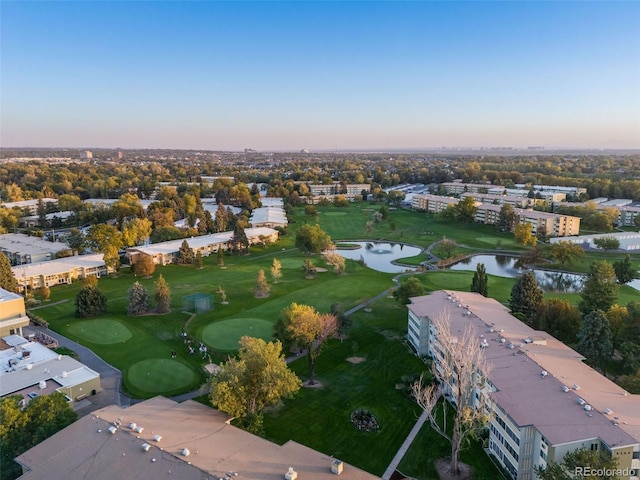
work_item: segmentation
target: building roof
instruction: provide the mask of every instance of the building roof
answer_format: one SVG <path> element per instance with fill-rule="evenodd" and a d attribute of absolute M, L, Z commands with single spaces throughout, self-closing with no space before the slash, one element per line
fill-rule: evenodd
<path fill-rule="evenodd" d="M 31 199 L 29 200 L 18 201 L 12 202 L 6 202 L 2 203 L 2 206 L 9 209 L 16 207 L 20 208 L 31 207 L 37 206 L 39 202 L 39 199 Z M 57 204 L 58 199 L 52 198 L 42 198 L 42 200 L 45 205 L 48 203 L 53 203 Z"/>
<path fill-rule="evenodd" d="M 533 329 L 509 314 L 506 307 L 494 300 L 476 293 L 439 291 L 426 296 L 412 298 L 407 308 L 419 317 L 432 316 L 444 311 L 449 311 L 452 330 L 462 332 L 470 324 L 489 345 L 484 349 L 490 368 L 488 377 L 497 390 L 491 397 L 519 426 L 533 425 L 554 445 L 598 437 L 611 447 L 640 443 L 640 395 L 627 394 L 622 388 L 584 363 L 584 357 L 547 333 Z M 582 399 L 593 408 L 587 412 L 577 401 Z M 563 392 L 563 385 L 570 389 Z M 575 384 L 580 390 L 573 390 Z"/>
<path fill-rule="evenodd" d="M 92 378 L 99 377 L 99 374 L 69 356 L 61 355 L 36 342 L 25 341 L 11 348 L 0 351 L 0 398 L 38 384 L 42 380 L 52 380 L 62 386 L 72 386 L 86 381 Z M 5 337 L 4 341 L 8 344 L 13 344 L 12 339 Z"/>
<path fill-rule="evenodd" d="M 24 297 L 18 294 L 8 291 L 2 288 L 0 288 L 0 304 L 1 306 L 3 302 L 9 302 L 17 300 Z"/>
<path fill-rule="evenodd" d="M 64 274 L 76 269 L 98 268 L 105 265 L 103 254 L 90 254 L 88 255 L 83 255 L 66 257 L 49 261 L 25 264 L 12 267 L 15 278 L 19 280 L 24 277 L 28 278 L 37 275 L 47 276 Z"/>
<path fill-rule="evenodd" d="M 262 208 L 257 208 L 252 211 L 249 223 L 253 225 L 256 224 L 266 223 L 270 223 L 287 224 L 288 222 L 286 214 L 282 208 L 278 207 L 260 207 Z"/>
<path fill-rule="evenodd" d="M 60 242 L 51 242 L 38 237 L 21 234 L 14 234 L 8 233 L 0 235 L 0 250 L 15 253 L 35 255 L 46 253 L 55 253 L 63 251 L 71 249 L 66 243 Z"/>
<path fill-rule="evenodd" d="M 336 476 L 331 473 L 332 457 L 291 441 L 281 446 L 228 424 L 229 416 L 192 400 L 181 403 L 162 397 L 157 397 L 123 409 L 114 405 L 88 415 L 18 457 L 18 461 L 31 470 L 20 478 L 27 480 L 62 478 L 88 478 L 95 480 L 111 480 L 115 478 L 159 478 L 168 476 L 186 480 L 217 479 L 235 473 L 242 479 L 281 480 L 291 466 L 302 479 L 332 479 Z M 368 480 L 380 478 L 349 465 L 343 465 L 342 478 L 354 480 Z M 121 424 L 113 435 L 108 429 L 114 424 Z M 132 423 L 143 429 L 140 433 L 132 429 Z M 143 449 L 142 444 L 148 444 L 148 450 Z M 160 436 L 160 440 L 153 440 L 156 435 Z"/>

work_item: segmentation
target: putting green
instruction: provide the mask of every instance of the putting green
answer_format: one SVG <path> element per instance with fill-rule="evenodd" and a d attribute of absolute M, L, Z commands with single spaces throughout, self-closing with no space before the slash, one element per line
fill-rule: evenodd
<path fill-rule="evenodd" d="M 208 325 L 203 331 L 202 336 L 204 343 L 216 350 L 231 351 L 238 349 L 238 342 L 242 336 L 249 336 L 263 339 L 267 341 L 273 340 L 273 324 L 265 320 L 254 318 L 235 318 Z"/>
<path fill-rule="evenodd" d="M 503 246 L 507 245 L 511 245 L 515 244 L 515 242 L 512 238 L 490 237 L 478 237 L 475 239 L 479 242 L 480 242 L 484 243 L 488 245 L 495 246 L 497 242 L 501 242 Z"/>
<path fill-rule="evenodd" d="M 328 216 L 343 216 L 347 215 L 347 212 L 324 212 L 323 215 Z"/>
<path fill-rule="evenodd" d="M 156 359 L 143 360 L 134 364 L 126 371 L 127 380 L 137 388 L 143 391 L 155 393 L 159 393 L 173 391 L 187 386 L 195 380 L 195 374 L 190 368 L 176 360 L 170 359 Z"/>
<path fill-rule="evenodd" d="M 86 341 L 96 344 L 111 344 L 124 342 L 132 337 L 131 331 L 123 324 L 120 321 L 111 319 L 95 319 L 91 320 L 84 320 L 74 324 L 69 327 L 70 332 L 74 335 L 81 338 Z"/>

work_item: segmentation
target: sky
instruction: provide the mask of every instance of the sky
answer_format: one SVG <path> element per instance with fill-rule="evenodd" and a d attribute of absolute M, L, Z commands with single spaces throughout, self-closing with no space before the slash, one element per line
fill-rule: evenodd
<path fill-rule="evenodd" d="M 326 150 L 461 147 L 640 148 L 640 2 L 554 1 L 424 1 L 292 1 L 288 2 L 202 1 L 92 1 L 5 1 L 0 2 L 0 142 L 3 147 L 153 148 L 229 150 Z"/>

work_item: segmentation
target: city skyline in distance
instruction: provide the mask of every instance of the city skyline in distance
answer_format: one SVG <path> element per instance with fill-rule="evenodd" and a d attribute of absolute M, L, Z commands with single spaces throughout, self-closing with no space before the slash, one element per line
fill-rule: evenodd
<path fill-rule="evenodd" d="M 100 2 L 2 2 L 2 94 L 0 143 L 5 147 L 169 148 L 173 149 L 244 150 L 373 151 L 488 148 L 501 146 L 525 149 L 533 145 L 551 149 L 636 149 L 640 147 L 640 4 L 634 2 Z"/>

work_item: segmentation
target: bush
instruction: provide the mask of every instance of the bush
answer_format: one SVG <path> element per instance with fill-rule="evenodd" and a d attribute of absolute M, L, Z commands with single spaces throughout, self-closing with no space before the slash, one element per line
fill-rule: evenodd
<path fill-rule="evenodd" d="M 375 416 L 368 410 L 359 408 L 353 411 L 351 415 L 351 421 L 360 431 L 369 432 L 373 432 L 379 430 L 380 426 Z"/>

